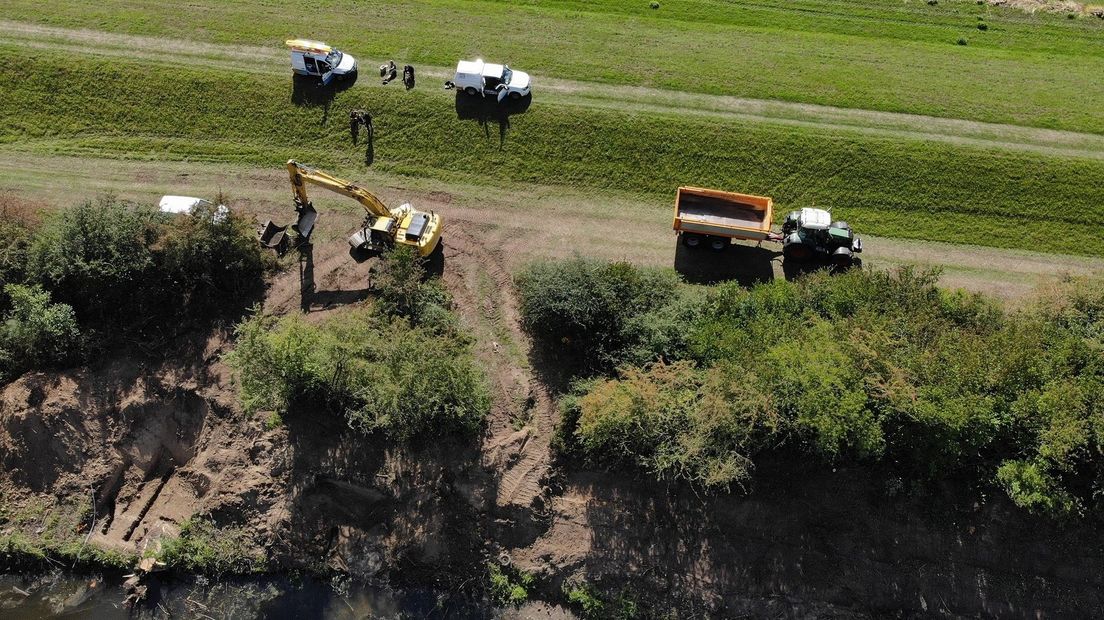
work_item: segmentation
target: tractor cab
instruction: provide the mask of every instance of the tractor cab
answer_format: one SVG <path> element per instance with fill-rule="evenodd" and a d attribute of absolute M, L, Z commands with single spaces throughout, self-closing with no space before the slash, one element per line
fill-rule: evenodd
<path fill-rule="evenodd" d="M 788 214 L 782 226 L 783 240 L 783 252 L 786 259 L 805 260 L 819 259 L 828 261 L 835 267 L 846 268 L 856 264 L 858 260 L 854 255 L 862 251 L 862 244 L 860 238 L 856 237 L 848 223 L 843 221 L 832 221 L 830 211 L 813 208 L 804 208 Z"/>

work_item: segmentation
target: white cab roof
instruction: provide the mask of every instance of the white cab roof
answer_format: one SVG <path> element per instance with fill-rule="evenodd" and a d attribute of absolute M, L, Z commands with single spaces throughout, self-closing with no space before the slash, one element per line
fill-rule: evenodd
<path fill-rule="evenodd" d="M 831 221 L 831 216 L 829 212 L 825 210 L 813 208 L 803 208 L 801 211 L 801 218 L 802 226 L 809 229 L 820 230 L 829 228 Z"/>
<path fill-rule="evenodd" d="M 162 197 L 159 203 L 159 211 L 167 213 L 189 213 L 196 207 L 205 204 L 213 204 L 201 198 L 171 195 L 167 195 Z"/>
<path fill-rule="evenodd" d="M 171 195 L 164 195 L 159 202 L 159 210 L 164 213 L 181 214 L 191 214 L 195 208 L 203 205 L 210 206 L 215 205 L 211 202 L 201 198 Z M 212 217 L 213 221 L 220 222 L 224 220 L 229 213 L 229 209 L 223 205 L 218 205 L 214 210 Z"/>
<path fill-rule="evenodd" d="M 464 74 L 482 74 L 485 63 L 481 60 L 478 59 L 473 61 L 466 61 L 462 60 L 458 62 L 456 72 Z"/>

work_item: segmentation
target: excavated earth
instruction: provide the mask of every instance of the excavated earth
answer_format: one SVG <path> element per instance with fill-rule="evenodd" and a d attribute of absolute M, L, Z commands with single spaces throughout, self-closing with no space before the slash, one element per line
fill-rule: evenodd
<path fill-rule="evenodd" d="M 221 359 L 233 344 L 225 330 L 183 338 L 164 353 L 125 352 L 97 365 L 56 373 L 30 373 L 0 390 L 0 496 L 9 507 L 46 505 L 50 511 L 95 500 L 90 544 L 142 554 L 192 515 L 208 516 L 221 526 L 243 528 L 275 569 L 337 570 L 362 578 L 453 592 L 478 590 L 488 561 L 530 572 L 537 576 L 536 599 L 557 600 L 563 584 L 583 581 L 630 596 L 647 609 L 676 610 L 683 617 L 843 617 L 920 616 L 1087 617 L 1104 615 L 1104 543 L 1090 526 L 1059 526 L 1033 520 L 1000 500 L 948 489 L 934 505 L 891 495 L 863 470 L 833 471 L 764 464 L 753 494 L 707 497 L 635 478 L 631 474 L 585 471 L 555 462 L 549 441 L 558 414 L 544 379 L 555 370 L 542 367 L 522 332 L 504 257 L 480 242 L 480 225 L 452 219 L 442 274 L 489 379 L 494 401 L 484 435 L 476 440 L 435 437 L 405 448 L 354 433 L 322 409 L 294 411 L 276 428 L 266 428 L 267 413 L 250 416 L 240 410 L 231 373 Z M 308 263 L 286 269 L 271 282 L 264 306 L 271 313 L 305 310 L 312 321 L 366 297 L 371 264 L 350 261 L 342 239 L 317 244 Z M 520 617 L 565 612 L 559 607 L 526 607 Z"/>

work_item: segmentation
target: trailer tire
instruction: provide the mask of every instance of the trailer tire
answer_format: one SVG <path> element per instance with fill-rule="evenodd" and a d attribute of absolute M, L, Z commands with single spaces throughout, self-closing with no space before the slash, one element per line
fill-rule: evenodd
<path fill-rule="evenodd" d="M 711 249 L 716 252 L 720 252 L 725 250 L 730 244 L 729 239 L 722 237 L 710 237 L 708 241 Z"/>
<path fill-rule="evenodd" d="M 682 241 L 685 247 L 693 249 L 701 247 L 703 239 L 701 235 L 693 233 L 682 233 Z"/>

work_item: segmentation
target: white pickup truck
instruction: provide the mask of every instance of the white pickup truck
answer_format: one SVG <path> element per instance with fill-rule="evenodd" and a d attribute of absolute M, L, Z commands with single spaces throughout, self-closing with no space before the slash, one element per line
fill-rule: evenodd
<path fill-rule="evenodd" d="M 469 95 L 483 94 L 497 96 L 499 100 L 509 97 L 515 99 L 530 95 L 531 79 L 526 72 L 512 70 L 508 65 L 487 63 L 480 59 L 472 61 L 458 61 L 453 83 L 457 90 L 462 90 Z"/>
<path fill-rule="evenodd" d="M 284 42 L 291 50 L 291 60 L 293 72 L 302 75 L 320 77 L 324 84 L 329 84 L 334 78 L 355 74 L 357 70 L 357 63 L 353 56 L 334 49 L 330 46 L 320 42 L 301 39 L 294 39 Z"/>

